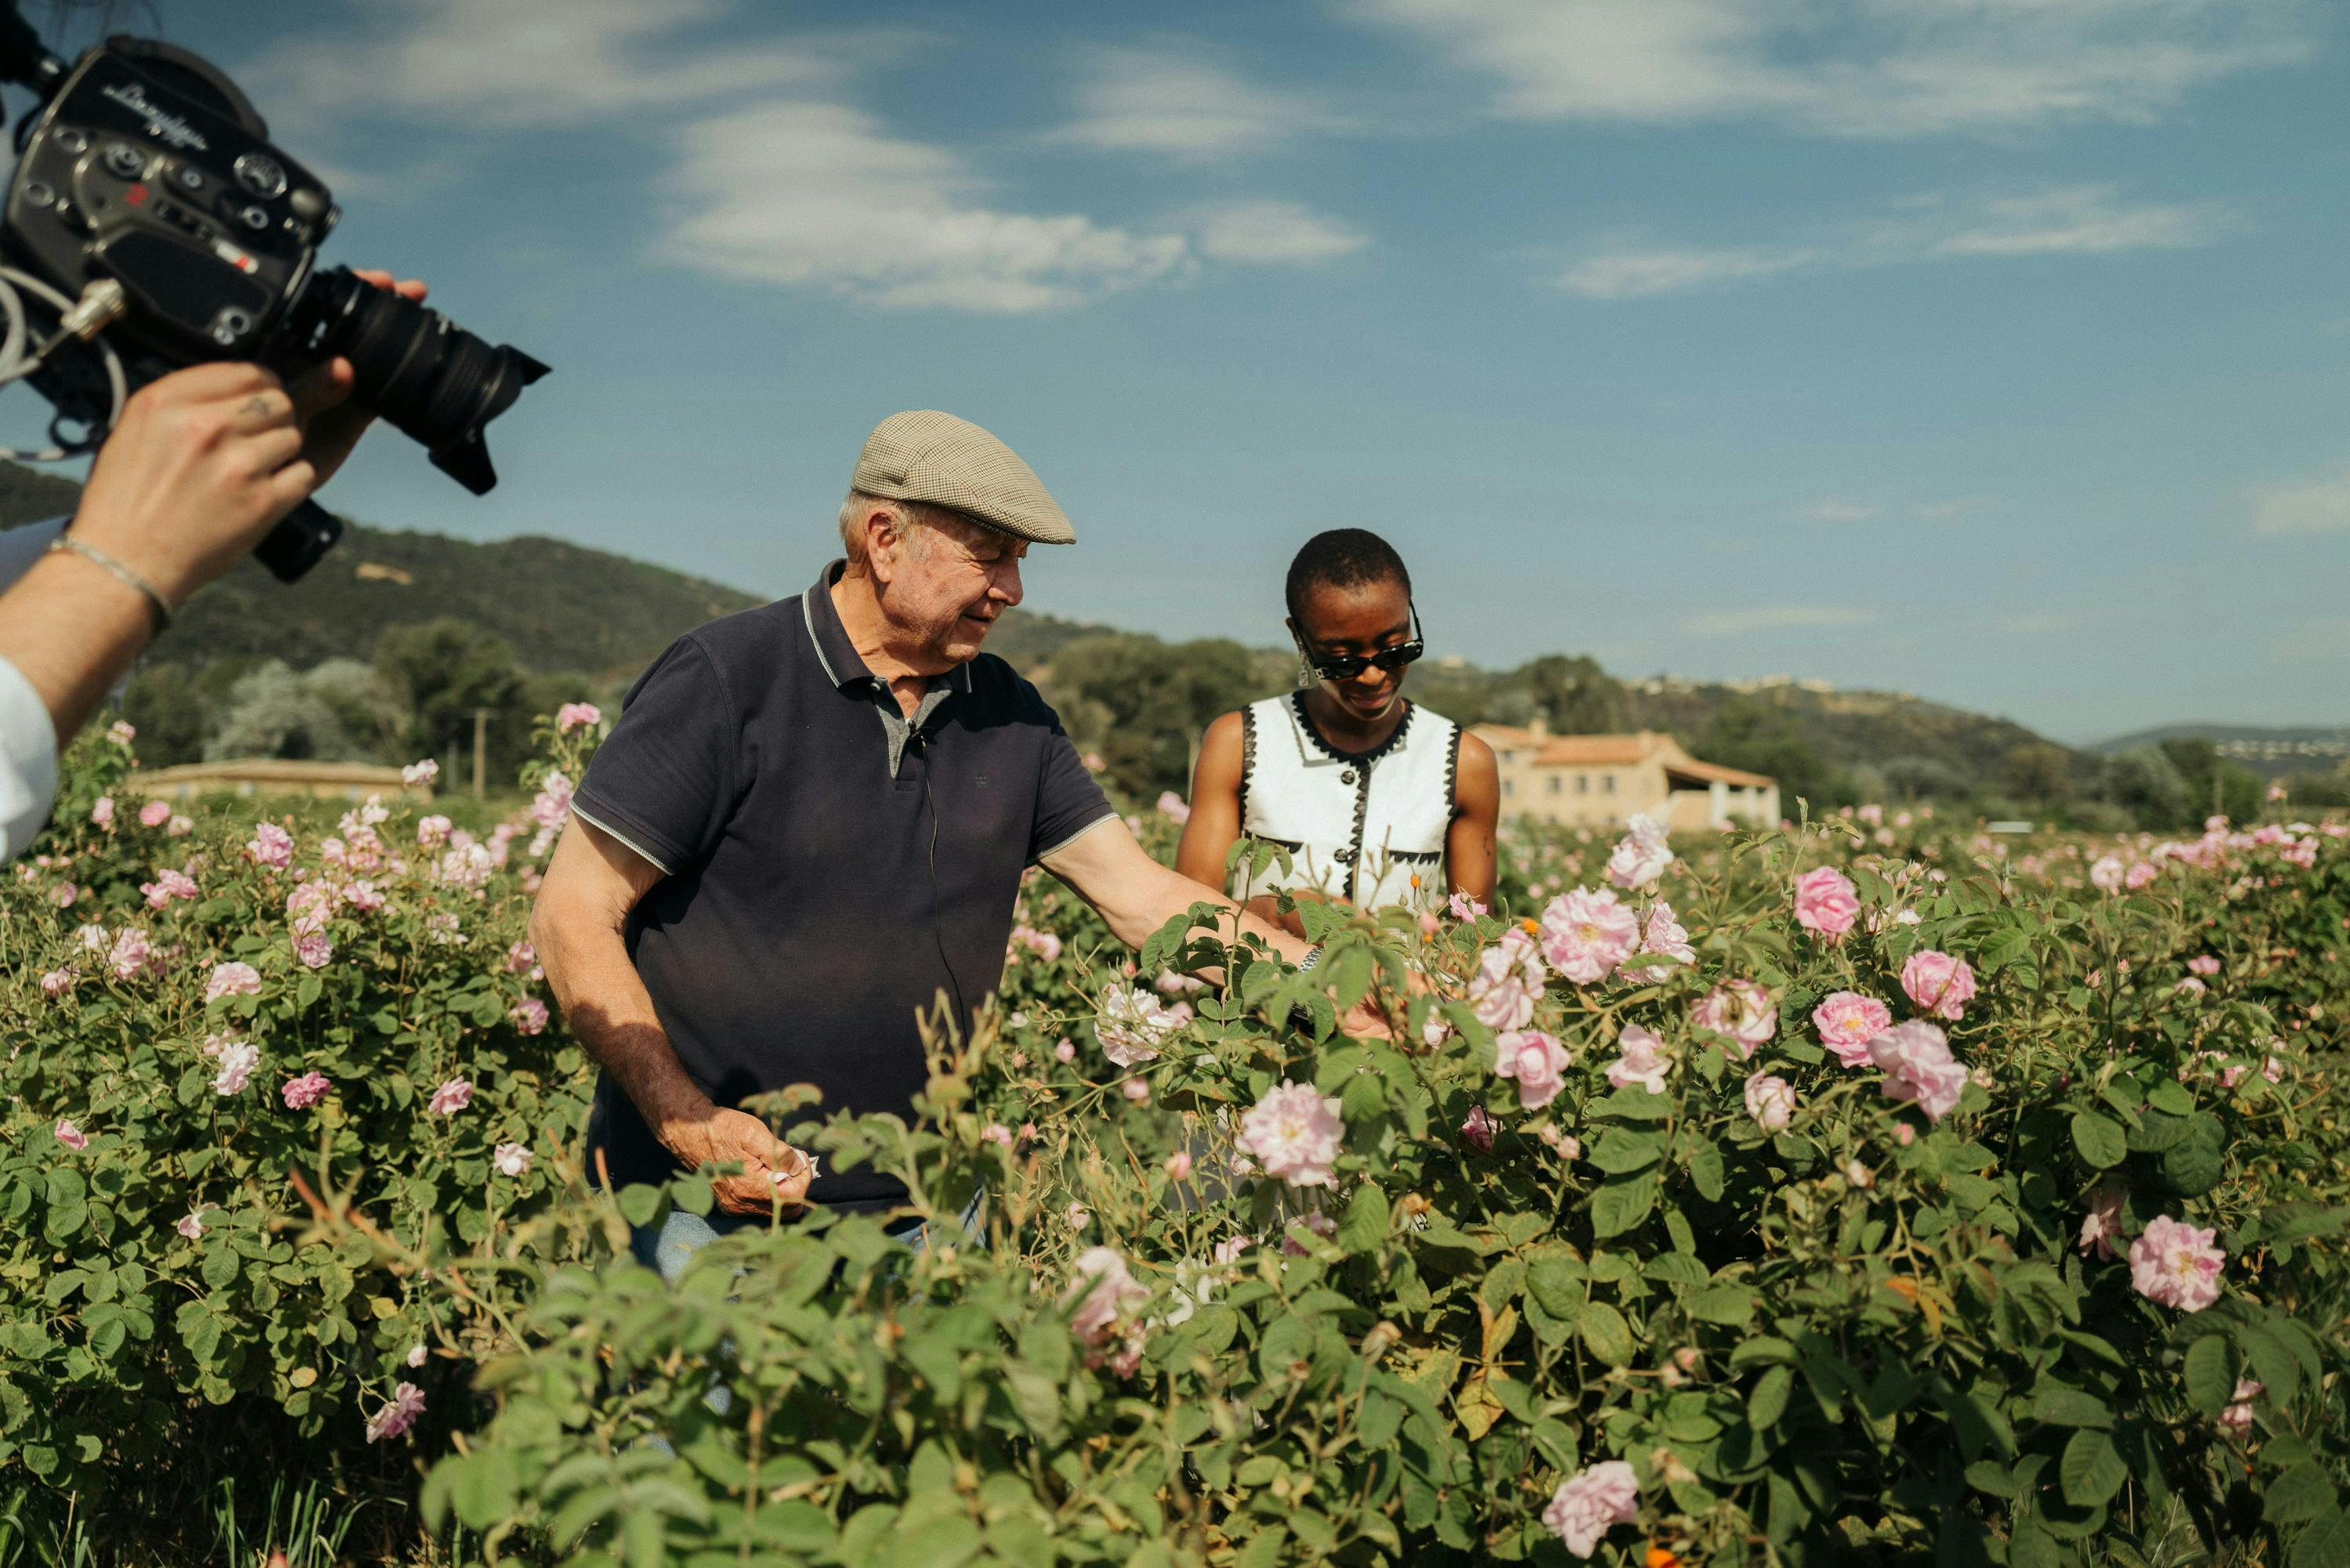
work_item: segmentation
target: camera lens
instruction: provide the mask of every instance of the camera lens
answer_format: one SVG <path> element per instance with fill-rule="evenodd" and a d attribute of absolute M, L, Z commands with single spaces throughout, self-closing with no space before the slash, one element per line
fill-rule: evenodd
<path fill-rule="evenodd" d="M 428 448 L 432 462 L 478 495 L 497 483 L 483 433 L 486 425 L 512 405 L 523 389 L 546 373 L 547 367 L 510 346 L 491 346 L 439 313 L 359 278 L 346 267 L 313 275 L 290 316 L 290 327 L 300 353 L 317 359 L 341 355 L 354 366 L 354 399 Z"/>

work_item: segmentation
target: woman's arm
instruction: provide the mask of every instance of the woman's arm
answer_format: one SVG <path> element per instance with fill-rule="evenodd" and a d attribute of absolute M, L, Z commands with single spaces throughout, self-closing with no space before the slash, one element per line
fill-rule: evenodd
<path fill-rule="evenodd" d="M 1176 870 L 1185 877 L 1221 892 L 1225 888 L 1224 861 L 1241 833 L 1241 790 L 1243 780 L 1243 715 L 1237 711 L 1216 718 L 1204 732 L 1196 764 L 1190 800 L 1191 815 L 1183 829 L 1176 858 Z"/>
<path fill-rule="evenodd" d="M 1498 767 L 1491 746 L 1474 735 L 1462 734 L 1455 784 L 1454 815 L 1447 834 L 1447 873 L 1451 890 L 1490 906 L 1496 878 L 1496 836 L 1500 799 Z"/>

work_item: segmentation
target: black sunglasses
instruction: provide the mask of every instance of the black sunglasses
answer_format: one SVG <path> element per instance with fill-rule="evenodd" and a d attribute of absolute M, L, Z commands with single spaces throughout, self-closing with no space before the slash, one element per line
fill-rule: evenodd
<path fill-rule="evenodd" d="M 1341 655 L 1318 658 L 1300 633 L 1297 641 L 1309 667 L 1323 680 L 1340 681 L 1354 679 L 1368 667 L 1389 672 L 1399 670 L 1420 659 L 1427 650 L 1415 604 L 1409 609 L 1412 636 L 1410 640 L 1367 655 Z"/>

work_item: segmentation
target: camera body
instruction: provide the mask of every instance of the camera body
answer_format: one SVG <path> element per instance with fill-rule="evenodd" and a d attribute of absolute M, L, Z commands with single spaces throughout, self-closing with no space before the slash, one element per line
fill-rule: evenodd
<path fill-rule="evenodd" d="M 0 281 L 9 316 L 22 314 L 28 335 L 47 337 L 36 356 L 0 378 L 22 377 L 57 408 L 51 431 L 62 448 L 86 450 L 101 441 L 125 392 L 187 365 L 224 359 L 257 360 L 289 375 L 334 355 L 351 361 L 354 400 L 426 445 L 433 463 L 478 495 L 497 483 L 483 432 L 547 367 L 508 346 L 492 346 L 435 312 L 339 268 L 318 269 L 317 250 L 340 215 L 325 183 L 269 140 L 266 123 L 225 73 L 192 53 L 157 41 L 113 36 L 69 65 L 47 52 L 6 0 L 0 0 L 0 77 L 26 84 L 46 99 L 18 128 L 20 158 L 0 213 L 0 257 L 70 304 L 101 283 L 121 288 L 120 314 L 100 328 L 113 361 L 101 365 L 70 348 L 62 305 Z M 256 558 L 285 581 L 300 576 L 337 539 L 342 524 L 307 501 L 255 548 Z M 80 426 L 79 439 L 63 439 L 60 425 Z"/>
<path fill-rule="evenodd" d="M 325 185 L 266 140 L 266 126 L 227 79 L 196 57 L 165 45 L 116 39 L 84 55 L 30 127 L 0 220 L 0 244 L 30 271 L 76 296 L 93 280 L 111 276 L 125 289 L 131 308 L 113 331 L 118 346 L 180 366 L 213 358 L 268 358 L 309 276 L 318 246 L 339 215 Z"/>

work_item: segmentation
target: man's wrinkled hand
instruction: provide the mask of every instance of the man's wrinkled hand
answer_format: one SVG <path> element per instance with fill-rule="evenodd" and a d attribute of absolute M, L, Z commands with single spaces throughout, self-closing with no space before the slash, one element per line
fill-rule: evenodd
<path fill-rule="evenodd" d="M 661 1130 L 661 1141 L 684 1162 L 695 1168 L 739 1163 L 741 1174 L 715 1178 L 712 1183 L 718 1209 L 733 1216 L 764 1216 L 773 1212 L 778 1201 L 786 1212 L 801 1207 L 816 1169 L 813 1158 L 778 1139 L 764 1120 L 743 1111 L 712 1106 L 688 1116 L 669 1121 Z"/>

